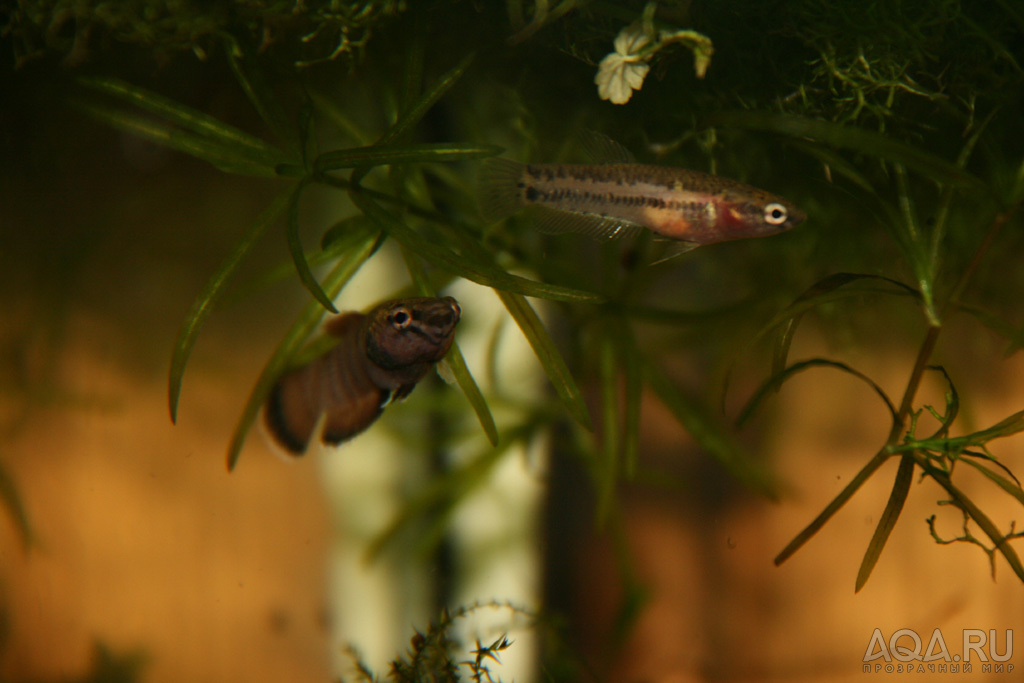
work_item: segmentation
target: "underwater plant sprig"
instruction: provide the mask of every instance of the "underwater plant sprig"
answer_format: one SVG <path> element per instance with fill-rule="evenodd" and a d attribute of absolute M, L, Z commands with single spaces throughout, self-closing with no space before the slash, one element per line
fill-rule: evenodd
<path fill-rule="evenodd" d="M 614 104 L 626 104 L 631 98 L 634 90 L 639 91 L 650 69 L 650 61 L 660 51 L 670 45 L 680 43 L 688 47 L 694 54 L 694 69 L 697 78 L 703 79 L 710 64 L 714 49 L 711 39 L 696 31 L 688 29 L 674 30 L 654 28 L 654 17 L 656 3 L 647 4 L 640 19 L 622 29 L 614 39 L 614 50 L 601 60 L 594 81 L 598 88 L 599 97 Z"/>
<path fill-rule="evenodd" d="M 1003 534 L 996 525 L 952 480 L 953 469 L 936 460 L 957 460 L 968 464 L 1013 497 L 1024 502 L 1024 492 L 1010 470 L 986 453 L 987 458 L 1007 472 L 1009 479 L 969 458 L 968 448 L 984 449 L 988 441 L 1024 431 L 1024 411 L 1019 411 L 988 428 L 961 437 L 948 437 L 949 428 L 958 413 L 959 399 L 952 381 L 944 369 L 930 364 L 946 313 L 958 307 L 960 294 L 978 270 L 998 234 L 1020 207 L 1021 198 L 1014 196 L 1012 204 L 994 218 L 965 270 L 961 273 L 943 307 L 936 313 L 921 291 L 912 298 L 923 310 L 928 326 L 919 348 L 899 406 L 893 411 L 894 405 L 877 385 L 861 373 L 832 361 L 816 359 L 784 367 L 794 326 L 809 306 L 832 299 L 835 290 L 861 280 L 866 276 L 833 276 L 811 288 L 790 307 L 788 317 L 791 325 L 784 325 L 787 315 L 776 316 L 769 326 L 783 328 L 776 353 L 775 371 L 755 393 L 741 413 L 743 419 L 749 416 L 771 389 L 776 388 L 801 369 L 815 365 L 827 365 L 841 369 L 869 382 L 888 404 L 893 420 L 886 442 L 817 517 L 792 539 L 774 559 L 776 565 L 783 563 L 818 532 L 882 465 L 897 456 L 900 462 L 890 495 L 864 555 L 856 578 L 855 592 L 864 587 L 876 564 L 908 497 L 914 471 L 918 468 L 950 494 L 950 502 L 981 529 L 993 544 L 991 548 L 979 542 L 991 558 L 996 550 L 1002 555 L 1020 580 L 1024 582 L 1024 565 L 1009 542 L 1020 534 Z M 925 372 L 931 369 L 940 370 L 949 385 L 945 414 L 930 410 L 941 426 L 932 437 L 922 440 L 914 438 L 917 420 L 913 405 Z M 894 289 L 878 290 L 879 294 L 905 296 L 909 286 L 902 285 Z"/>

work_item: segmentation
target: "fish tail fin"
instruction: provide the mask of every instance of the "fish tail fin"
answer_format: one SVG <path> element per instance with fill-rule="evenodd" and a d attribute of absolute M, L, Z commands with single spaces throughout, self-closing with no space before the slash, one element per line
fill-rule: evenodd
<path fill-rule="evenodd" d="M 513 214 L 525 205 L 521 187 L 525 168 L 524 164 L 503 158 L 493 157 L 483 162 L 478 181 L 478 200 L 481 213 L 487 223 L 494 223 Z"/>
<path fill-rule="evenodd" d="M 291 423 L 283 402 L 282 393 L 283 387 L 280 380 L 273 388 L 261 410 L 264 433 L 276 454 L 290 460 L 304 455 L 312 432 L 300 427 L 296 430 Z"/>

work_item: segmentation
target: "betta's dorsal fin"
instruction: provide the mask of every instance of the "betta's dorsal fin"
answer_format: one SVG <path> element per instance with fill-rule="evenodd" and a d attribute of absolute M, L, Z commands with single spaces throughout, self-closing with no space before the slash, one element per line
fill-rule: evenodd
<path fill-rule="evenodd" d="M 357 327 L 361 325 L 365 317 L 364 313 L 356 312 L 346 312 L 332 318 L 325 323 L 324 328 L 325 332 L 330 335 L 337 338 L 343 338 L 351 332 L 353 327 Z"/>

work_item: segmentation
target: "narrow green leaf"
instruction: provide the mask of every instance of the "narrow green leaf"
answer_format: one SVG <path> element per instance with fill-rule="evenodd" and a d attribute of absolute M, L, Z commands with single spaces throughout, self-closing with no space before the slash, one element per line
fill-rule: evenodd
<path fill-rule="evenodd" d="M 488 440 L 492 446 L 497 445 L 499 436 L 493 416 L 485 399 L 469 369 L 460 348 L 457 343 L 453 343 L 451 350 L 445 359 L 457 383 L 473 409 L 482 428 Z"/>
<path fill-rule="evenodd" d="M 406 64 L 403 75 L 399 106 L 399 111 L 405 111 L 411 108 L 417 96 L 421 94 L 423 86 L 423 78 L 425 66 L 425 46 L 427 39 L 426 31 L 416 31 L 406 50 Z"/>
<path fill-rule="evenodd" d="M 1021 486 L 1021 482 L 1012 471 L 998 459 L 986 450 L 968 450 L 966 449 L 955 455 L 957 458 L 967 460 L 975 459 L 980 462 L 985 462 L 994 465 L 1006 473 L 1016 486 Z"/>
<path fill-rule="evenodd" d="M 597 489 L 597 510 L 596 517 L 598 524 L 604 524 L 611 512 L 619 470 L 620 421 L 618 381 L 618 366 L 613 338 L 606 334 L 600 338 L 599 371 L 601 390 L 603 435 L 602 433 L 601 460 L 595 464 Z"/>
<path fill-rule="evenodd" d="M 794 140 L 789 144 L 816 158 L 831 171 L 834 171 L 850 180 L 864 191 L 872 195 L 878 194 L 874 187 L 859 170 L 840 155 L 832 150 L 813 143 L 798 140 Z"/>
<path fill-rule="evenodd" d="M 27 512 L 16 484 L 5 467 L 0 464 L 0 498 L 14 525 L 22 544 L 23 549 L 27 551 L 32 545 L 34 536 Z"/>
<path fill-rule="evenodd" d="M 974 443 L 983 444 L 996 438 L 1003 438 L 1024 431 L 1024 410 L 1015 413 L 997 423 L 991 427 L 960 438 L 969 439 Z"/>
<path fill-rule="evenodd" d="M 908 453 L 917 449 L 938 452 L 961 452 L 969 448 L 982 446 L 994 439 L 1009 436 L 1024 431 L 1024 411 L 1019 411 L 991 427 L 962 436 L 942 439 L 925 439 L 917 441 L 909 441 L 903 444 L 888 446 L 887 451 L 892 454 Z"/>
<path fill-rule="evenodd" d="M 855 587 L 855 592 L 859 592 L 866 583 L 899 517 L 909 492 L 915 462 L 909 457 L 904 457 L 900 461 L 892 491 L 867 548 L 857 575 Z"/>
<path fill-rule="evenodd" d="M 312 103 L 307 100 L 300 112 L 298 126 L 299 134 L 302 141 L 302 159 L 304 167 L 309 167 L 318 155 L 318 143 L 314 118 L 314 112 Z"/>
<path fill-rule="evenodd" d="M 229 145 L 190 133 L 144 116 L 130 113 L 80 100 L 73 100 L 72 104 L 89 115 L 113 127 L 157 144 L 189 155 L 208 162 L 226 172 L 263 177 L 276 177 L 274 161 L 264 161 L 250 153 L 247 148 Z"/>
<path fill-rule="evenodd" d="M 292 196 L 288 209 L 288 214 L 286 228 L 286 237 L 296 270 L 303 285 L 324 308 L 333 313 L 338 312 L 332 301 L 323 290 L 316 278 L 313 274 L 305 257 L 305 252 L 300 239 L 298 226 L 299 204 L 302 192 L 306 185 L 305 181 L 300 181 L 297 190 Z"/>
<path fill-rule="evenodd" d="M 404 112 L 385 134 L 378 139 L 376 144 L 385 145 L 399 138 L 414 127 L 423 117 L 451 88 L 460 79 L 474 59 L 475 55 L 471 53 L 461 60 L 454 68 L 442 75 L 434 85 L 422 95 Z"/>
<path fill-rule="evenodd" d="M 480 144 L 438 143 L 426 143 L 398 146 L 378 146 L 362 147 L 322 153 L 314 162 L 315 172 L 322 172 L 348 168 L 415 163 L 433 163 L 452 162 L 496 156 L 502 153 L 504 149 L 494 145 Z"/>
<path fill-rule="evenodd" d="M 443 75 L 436 83 L 405 110 L 388 130 L 376 140 L 375 145 L 386 146 L 412 130 L 429 110 L 444 96 L 466 71 L 476 55 L 470 53 L 451 70 Z M 365 174 L 366 169 L 358 169 L 352 173 L 352 182 L 358 184 Z"/>
<path fill-rule="evenodd" d="M 184 370 L 201 327 L 223 293 L 225 287 L 238 268 L 242 261 L 271 224 L 283 213 L 299 189 L 298 185 L 293 185 L 280 193 L 256 219 L 228 257 L 216 271 L 201 294 L 196 299 L 179 332 L 174 345 L 169 374 L 169 406 L 172 423 L 176 421 L 178 403 Z"/>
<path fill-rule="evenodd" d="M 831 518 L 859 489 L 890 456 L 884 448 L 873 457 L 810 524 L 801 531 L 774 559 L 774 565 L 781 565 L 817 533 Z"/>
<path fill-rule="evenodd" d="M 822 278 L 798 296 L 794 302 L 782 313 L 791 317 L 786 320 L 773 354 L 772 373 L 778 373 L 785 367 L 795 331 L 804 314 L 809 310 L 808 304 L 816 305 L 833 299 L 829 295 L 835 291 L 851 283 L 865 280 L 881 282 L 892 286 L 898 293 L 919 296 L 916 290 L 896 280 L 882 276 L 844 272 L 840 272 Z"/>
<path fill-rule="evenodd" d="M 643 385 L 639 360 L 639 352 L 630 335 L 628 345 L 621 351 L 622 359 L 622 371 L 625 377 L 625 408 L 623 432 L 623 467 L 625 476 L 630 479 L 635 476 L 638 464 L 642 394 Z"/>
<path fill-rule="evenodd" d="M 95 77 L 82 77 L 77 80 L 82 86 L 107 94 L 140 108 L 226 148 L 241 147 L 247 151 L 243 155 L 261 161 L 268 167 L 283 160 L 285 156 L 281 150 L 259 139 L 202 112 L 181 104 L 141 87 L 133 85 L 115 78 Z"/>
<path fill-rule="evenodd" d="M 227 48 L 230 66 L 238 82 L 260 116 L 279 139 L 297 152 L 302 148 L 295 128 L 291 125 L 279 99 L 267 81 L 254 51 L 233 35 L 223 34 Z"/>
<path fill-rule="evenodd" d="M 960 461 L 977 470 L 980 472 L 1021 503 L 1024 504 L 1024 490 L 1018 485 L 1008 479 L 970 458 L 961 458 Z"/>
<path fill-rule="evenodd" d="M 816 358 L 795 363 L 782 371 L 771 376 L 759 387 L 740 413 L 736 420 L 737 426 L 741 426 L 751 417 L 765 397 L 772 391 L 779 387 L 795 374 L 811 368 L 820 367 L 829 367 L 838 369 L 860 379 L 866 383 L 882 398 L 890 412 L 895 425 L 899 420 L 898 414 L 894 405 L 885 392 L 878 384 L 862 373 L 841 362 L 824 359 Z"/>
<path fill-rule="evenodd" d="M 266 363 L 248 399 L 234 431 L 227 453 L 227 467 L 229 471 L 234 470 L 246 437 L 257 417 L 262 406 L 282 371 L 288 367 L 291 359 L 316 327 L 324 314 L 324 309 L 317 301 L 311 301 L 303 309 Z M 370 235 L 360 241 L 355 248 L 344 255 L 324 279 L 325 290 L 333 299 L 381 244 L 381 235 Z"/>
<path fill-rule="evenodd" d="M 709 121 L 712 125 L 765 131 L 802 139 L 810 139 L 905 165 L 928 178 L 970 189 L 991 193 L 991 189 L 979 179 L 953 164 L 922 149 L 899 141 L 879 133 L 852 126 L 785 114 L 754 111 L 731 111 L 715 114 Z"/>
<path fill-rule="evenodd" d="M 792 303 L 776 314 L 758 330 L 734 357 L 723 381 L 723 400 L 728 391 L 733 370 L 739 359 L 748 355 L 764 337 L 781 327 L 781 331 L 773 349 L 772 372 L 777 375 L 786 362 L 794 334 L 804 314 L 821 305 L 854 296 L 862 296 L 866 293 L 914 297 L 920 300 L 920 294 L 912 288 L 894 279 L 876 275 L 840 272 L 828 276 L 818 281 L 794 299 Z"/>
<path fill-rule="evenodd" d="M 313 89 L 309 94 L 314 105 L 320 113 L 343 134 L 361 145 L 369 145 L 373 140 L 372 136 L 351 118 L 350 113 L 338 105 L 334 100 Z"/>
<path fill-rule="evenodd" d="M 930 365 L 927 369 L 938 372 L 942 375 L 946 382 L 948 389 L 946 396 L 946 409 L 940 420 L 940 425 L 931 437 L 933 439 L 947 436 L 949 429 L 959 412 L 959 395 L 957 390 L 950 377 L 943 366 L 935 365 Z"/>
<path fill-rule="evenodd" d="M 371 233 L 376 234 L 378 229 L 362 214 L 356 214 L 338 221 L 325 232 L 321 240 L 321 249 L 306 251 L 305 258 L 311 268 L 334 262 L 339 256 L 353 247 L 367 235 Z M 253 296 L 256 292 L 293 277 L 296 272 L 294 261 L 291 257 L 272 268 L 233 288 L 225 297 L 222 304 L 226 309 Z"/>
<path fill-rule="evenodd" d="M 497 290 L 497 294 L 529 342 L 556 392 L 567 408 L 570 414 L 578 423 L 589 431 L 593 431 L 592 422 L 585 401 L 562 356 L 533 308 L 523 295 Z"/>
<path fill-rule="evenodd" d="M 725 429 L 714 420 L 706 410 L 676 387 L 662 370 L 646 358 L 641 358 L 641 365 L 644 377 L 653 391 L 700 446 L 729 472 L 744 484 L 774 500 L 777 496 L 773 479 L 760 463 L 751 459 L 735 442 Z"/>
<path fill-rule="evenodd" d="M 397 241 L 420 257 L 440 268 L 474 282 L 503 291 L 546 299 L 580 303 L 600 303 L 604 299 L 599 295 L 581 290 L 538 282 L 510 274 L 504 271 L 464 257 L 420 235 L 383 209 L 363 191 L 353 190 L 350 194 L 355 205 Z"/>
<path fill-rule="evenodd" d="M 404 505 L 401 511 L 383 531 L 370 543 L 365 556 L 368 562 L 376 560 L 387 547 L 397 542 L 403 531 L 407 530 L 415 523 L 428 518 L 429 529 L 425 532 L 417 530 L 417 540 L 421 551 L 431 551 L 443 537 L 450 515 L 461 500 L 483 483 L 509 448 L 529 438 L 537 428 L 531 424 L 525 424 L 508 431 L 501 443 L 482 452 L 463 465 L 428 484 Z"/>
<path fill-rule="evenodd" d="M 445 359 L 457 383 L 473 409 L 482 428 L 492 446 L 497 445 L 498 439 L 497 429 L 489 407 L 469 369 L 457 342 L 454 342 Z M 407 249 L 402 247 L 402 255 L 414 284 L 423 296 L 436 296 L 436 292 L 430 283 L 419 260 Z"/>
<path fill-rule="evenodd" d="M 958 303 L 956 309 L 972 316 L 988 328 L 1006 339 L 1009 343 L 1004 356 L 1008 356 L 1017 350 L 1024 347 L 1024 327 L 1015 326 L 997 315 L 983 309 L 970 305 Z"/>

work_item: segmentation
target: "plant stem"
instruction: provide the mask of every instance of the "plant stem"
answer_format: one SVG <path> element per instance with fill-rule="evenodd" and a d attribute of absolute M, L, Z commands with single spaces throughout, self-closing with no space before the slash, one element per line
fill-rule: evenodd
<path fill-rule="evenodd" d="M 942 323 L 933 319 L 921 344 L 894 422 L 885 444 L 818 516 L 793 539 L 774 559 L 774 564 L 779 565 L 806 543 L 856 492 L 865 481 L 873 475 L 875 471 L 891 457 L 890 447 L 895 446 L 904 430 L 906 420 L 936 344 Z M 954 287 L 942 313 L 955 303 L 975 272 L 980 266 L 1003 226 L 1013 217 L 1022 202 L 1018 201 L 995 217 L 987 233 Z"/>
<path fill-rule="evenodd" d="M 935 345 L 940 329 L 938 325 L 931 325 L 919 349 L 904 395 L 885 444 L 817 517 L 794 538 L 774 559 L 774 564 L 779 565 L 793 554 L 828 522 L 828 521 L 891 456 L 887 448 L 897 442 L 903 432 L 905 421 Z"/>

